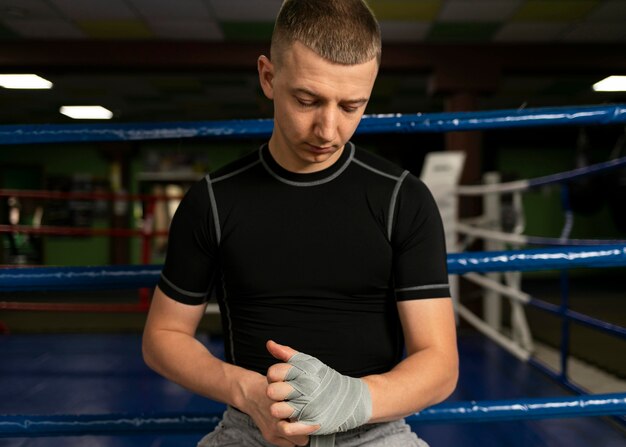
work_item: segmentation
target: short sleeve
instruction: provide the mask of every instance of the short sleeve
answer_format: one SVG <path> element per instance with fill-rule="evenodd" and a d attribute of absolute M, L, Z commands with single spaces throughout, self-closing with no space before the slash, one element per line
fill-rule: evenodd
<path fill-rule="evenodd" d="M 158 286 L 166 295 L 182 303 L 194 305 L 208 301 L 219 277 L 218 254 L 216 239 L 212 230 L 212 218 L 207 179 L 203 179 L 193 185 L 185 195 L 175 213 L 170 226 L 166 259 Z"/>
<path fill-rule="evenodd" d="M 395 204 L 394 222 L 391 238 L 394 261 L 394 291 L 398 301 L 427 298 L 441 298 L 450 296 L 447 271 L 447 258 L 442 220 L 436 203 L 431 193 L 423 182 L 414 176 L 409 174 L 404 179 L 399 189 Z"/>

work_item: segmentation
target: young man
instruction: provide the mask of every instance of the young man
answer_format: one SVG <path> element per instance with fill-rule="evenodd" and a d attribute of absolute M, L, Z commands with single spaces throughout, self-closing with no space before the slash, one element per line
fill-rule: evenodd
<path fill-rule="evenodd" d="M 144 334 L 144 360 L 159 373 L 197 393 L 229 405 L 221 425 L 201 441 L 200 446 L 300 446 L 327 434 L 336 445 L 424 446 L 401 418 L 446 399 L 456 385 L 458 367 L 454 317 L 448 288 L 443 230 L 436 206 L 426 187 L 410 173 L 359 149 L 349 141 L 361 119 L 370 96 L 380 63 L 380 32 L 374 17 L 362 0 L 286 0 L 280 11 L 272 40 L 271 60 L 262 55 L 258 61 L 259 79 L 265 95 L 274 102 L 274 129 L 269 142 L 257 151 L 209 175 L 190 189 L 172 222 L 166 263 L 152 302 Z M 212 293 L 218 294 L 225 338 L 226 362 L 215 358 L 193 337 Z"/>

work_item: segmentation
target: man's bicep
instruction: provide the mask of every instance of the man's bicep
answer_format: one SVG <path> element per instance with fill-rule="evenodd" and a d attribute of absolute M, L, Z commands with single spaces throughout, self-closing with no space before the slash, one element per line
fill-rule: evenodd
<path fill-rule="evenodd" d="M 436 348 L 456 355 L 456 328 L 452 300 L 448 298 L 432 298 L 430 299 L 421 299 L 400 301 L 397 306 L 405 340 L 406 348 L 409 355 L 427 348 Z"/>
<path fill-rule="evenodd" d="M 192 305 L 184 304 L 171 298 L 157 287 L 153 296 L 146 324 L 146 331 L 157 330 L 168 330 L 186 333 L 193 336 L 205 312 L 206 304 Z"/>

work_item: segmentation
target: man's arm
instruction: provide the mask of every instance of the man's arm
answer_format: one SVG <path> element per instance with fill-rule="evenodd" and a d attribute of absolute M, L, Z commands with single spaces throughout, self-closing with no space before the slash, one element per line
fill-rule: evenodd
<path fill-rule="evenodd" d="M 458 359 L 455 322 L 451 298 L 438 298 L 401 301 L 397 305 L 405 339 L 407 354 L 406 358 L 390 371 L 383 374 L 363 377 L 369 388 L 372 398 L 372 423 L 393 420 L 407 416 L 444 400 L 454 391 L 458 377 Z"/>
<path fill-rule="evenodd" d="M 387 373 L 363 377 L 371 397 L 371 416 L 367 422 L 371 423 L 395 420 L 406 416 L 443 400 L 451 394 L 455 387 L 458 375 L 458 358 L 456 340 L 456 331 L 451 298 L 438 298 L 403 301 L 397 304 L 405 338 L 407 353 L 406 358 Z M 276 418 L 285 419 L 290 418 L 295 408 L 285 401 L 293 390 L 287 378 L 292 365 L 288 363 L 298 352 L 287 346 L 282 346 L 270 341 L 267 346 L 270 353 L 279 360 L 285 362 L 273 365 L 268 371 L 268 396 L 276 401 L 271 408 L 272 413 Z M 300 422 L 283 420 L 279 424 L 281 433 L 292 435 L 301 433 L 311 426 Z M 328 405 L 337 405 L 332 396 L 325 396 Z M 313 425 L 317 429 L 321 425 Z"/>
<path fill-rule="evenodd" d="M 168 379 L 200 395 L 235 407 L 251 416 L 267 440 L 279 446 L 307 445 L 308 437 L 301 434 L 290 438 L 276 432 L 278 420 L 270 415 L 269 407 L 272 402 L 266 395 L 267 383 L 265 376 L 249 370 L 229 364 L 213 356 L 194 336 L 205 309 L 204 305 L 186 305 L 172 299 L 157 288 L 154 294 L 143 335 L 143 356 L 147 365 Z"/>

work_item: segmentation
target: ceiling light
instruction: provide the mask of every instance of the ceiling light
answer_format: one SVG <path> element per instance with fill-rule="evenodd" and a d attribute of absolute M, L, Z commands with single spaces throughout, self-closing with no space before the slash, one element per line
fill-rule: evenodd
<path fill-rule="evenodd" d="M 113 117 L 113 113 L 109 110 L 101 106 L 62 106 L 60 109 L 60 113 L 74 119 L 110 119 Z"/>
<path fill-rule="evenodd" d="M 626 76 L 618 76 L 614 75 L 606 78 L 596 83 L 592 87 L 594 91 L 603 92 L 607 92 L 626 91 Z"/>
<path fill-rule="evenodd" d="M 0 74 L 0 86 L 9 89 L 49 89 L 53 86 L 52 82 L 34 74 Z"/>

